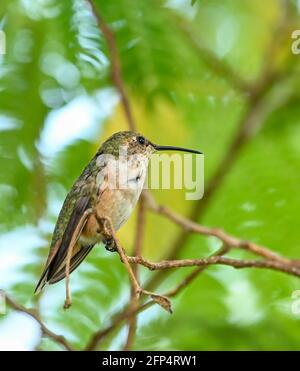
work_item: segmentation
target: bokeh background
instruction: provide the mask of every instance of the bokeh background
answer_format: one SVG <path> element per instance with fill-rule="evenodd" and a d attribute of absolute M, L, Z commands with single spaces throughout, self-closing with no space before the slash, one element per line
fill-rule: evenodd
<path fill-rule="evenodd" d="M 186 201 L 183 192 L 172 190 L 154 191 L 155 198 L 184 215 L 194 217 L 203 224 L 223 228 L 232 234 L 263 244 L 285 256 L 299 258 L 300 162 L 300 56 L 292 53 L 292 31 L 300 28 L 300 1 L 261 0 L 148 0 L 94 0 L 95 4 L 115 35 L 122 66 L 123 78 L 139 130 L 155 142 L 201 149 L 205 152 L 205 174 L 207 186 L 217 171 L 221 180 L 208 201 Z M 117 91 L 111 81 L 108 47 L 85 0 L 0 0 L 0 26 L 6 33 L 7 52 L 0 59 L 0 287 L 24 305 L 38 308 L 44 321 L 53 331 L 63 334 L 78 349 L 83 348 L 94 332 L 109 325 L 113 317 L 128 301 L 130 290 L 126 272 L 116 255 L 107 252 L 99 245 L 72 276 L 73 305 L 69 311 L 63 311 L 64 282 L 50 287 L 38 298 L 32 294 L 46 257 L 54 224 L 67 191 L 104 139 L 113 132 L 128 129 Z M 244 349 L 300 349 L 300 316 L 292 312 L 292 292 L 300 288 L 300 280 L 277 272 L 251 269 L 236 271 L 229 267 L 209 267 L 173 301 L 174 312 L 171 316 L 156 305 L 139 315 L 134 350 Z M 30 316 L 7 309 L 7 313 L 0 316 L 0 349 L 60 349 L 59 345 L 42 336 L 38 325 Z M 166 256 L 180 236 L 181 230 L 162 217 L 148 213 L 146 217 L 146 235 L 143 253 L 146 258 L 158 260 Z M 216 239 L 190 235 L 180 250 L 180 257 L 203 257 L 220 247 Z M 123 324 L 105 338 L 98 349 L 121 349 L 126 338 L 126 328 Z M 118 235 L 129 253 L 132 248 L 137 220 L 134 215 Z M 155 291 L 162 292 L 175 286 L 190 270 L 185 268 L 172 272 Z M 146 282 L 154 273 L 141 269 L 142 281 Z M 246 253 L 234 252 L 235 257 L 246 257 Z"/>

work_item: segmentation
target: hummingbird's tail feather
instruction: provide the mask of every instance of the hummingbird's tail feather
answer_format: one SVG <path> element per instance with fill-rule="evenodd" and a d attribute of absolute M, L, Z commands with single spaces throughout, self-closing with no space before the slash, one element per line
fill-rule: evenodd
<path fill-rule="evenodd" d="M 54 248 L 54 250 L 50 252 L 46 266 L 39 281 L 35 290 L 35 293 L 40 292 L 47 282 L 55 283 L 52 280 L 58 281 L 64 277 L 64 275 L 56 279 L 57 275 L 61 276 L 61 272 L 65 270 L 65 267 L 68 250 L 71 242 L 74 238 L 76 242 L 72 250 L 73 255 L 71 260 L 70 271 L 71 272 L 77 267 L 90 250 L 84 254 L 84 253 L 89 246 L 83 247 L 78 243 L 77 243 L 81 232 L 87 220 L 87 216 L 83 216 L 85 211 L 89 208 L 90 202 L 90 197 L 84 196 L 77 200 L 63 235 L 62 239 L 58 241 Z M 77 261 L 81 255 L 85 255 L 78 263 Z M 74 262 L 77 265 L 74 267 Z"/>
<path fill-rule="evenodd" d="M 94 246 L 94 244 L 81 248 L 72 258 L 70 264 L 70 273 L 71 273 L 76 269 L 89 253 Z M 63 266 L 56 272 L 54 272 L 52 276 L 48 278 L 48 282 L 49 284 L 53 284 L 58 282 L 64 278 L 65 278 L 65 264 L 63 264 Z"/>
<path fill-rule="evenodd" d="M 87 216 L 83 219 L 84 212 L 89 208 L 90 202 L 90 198 L 85 196 L 80 198 L 76 203 L 69 220 L 63 235 L 61 243 L 49 265 L 48 281 L 60 270 L 66 259 L 70 246 L 71 241 L 73 240 L 77 242 L 80 236 L 82 230 L 87 220 Z M 75 256 L 77 252 L 81 247 L 75 245 L 72 252 L 73 256 Z M 79 232 L 76 228 L 80 227 Z"/>
<path fill-rule="evenodd" d="M 49 273 L 51 273 L 50 268 L 51 263 L 44 271 L 35 289 L 34 293 L 37 294 L 42 291 L 42 290 L 47 283 L 52 284 L 58 282 L 64 278 L 65 278 L 65 264 L 62 264 L 61 268 L 56 272 L 53 272 L 51 276 L 49 276 Z M 94 244 L 83 247 L 72 257 L 70 264 L 70 273 L 71 273 L 76 269 L 89 253 L 94 246 Z"/>
<path fill-rule="evenodd" d="M 34 292 L 34 294 L 36 294 L 40 293 L 46 284 L 47 282 L 47 277 L 48 269 L 45 269 L 39 281 L 38 282 Z"/>

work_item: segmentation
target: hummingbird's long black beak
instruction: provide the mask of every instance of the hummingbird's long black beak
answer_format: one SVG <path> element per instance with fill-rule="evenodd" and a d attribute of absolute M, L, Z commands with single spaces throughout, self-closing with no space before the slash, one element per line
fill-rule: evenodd
<path fill-rule="evenodd" d="M 204 153 L 196 150 L 179 147 L 173 146 L 164 146 L 154 145 L 153 143 L 153 147 L 158 151 L 170 150 L 186 152 L 198 154 L 202 154 Z"/>

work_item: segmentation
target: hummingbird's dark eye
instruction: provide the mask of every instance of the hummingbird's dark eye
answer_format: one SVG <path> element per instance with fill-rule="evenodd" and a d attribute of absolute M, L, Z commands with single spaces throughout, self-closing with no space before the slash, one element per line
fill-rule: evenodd
<path fill-rule="evenodd" d="M 139 136 L 138 138 L 137 136 L 137 141 L 142 145 L 144 145 L 146 142 L 145 138 L 143 136 Z"/>

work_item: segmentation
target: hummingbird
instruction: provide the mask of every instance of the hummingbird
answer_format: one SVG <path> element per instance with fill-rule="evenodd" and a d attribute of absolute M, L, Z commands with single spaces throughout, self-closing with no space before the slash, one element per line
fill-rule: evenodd
<path fill-rule="evenodd" d="M 128 220 L 141 194 L 146 178 L 149 159 L 154 152 L 173 150 L 202 154 L 200 151 L 173 146 L 156 145 L 142 135 L 132 131 L 122 131 L 116 133 L 105 141 L 75 182 L 66 197 L 58 217 L 53 234 L 48 257 L 42 274 L 34 292 L 39 293 L 46 284 L 53 284 L 65 278 L 66 272 L 66 261 L 71 242 L 75 243 L 73 247 L 70 262 L 70 273 L 78 267 L 96 244 L 103 242 L 105 247 L 109 251 L 117 251 L 113 238 L 105 234 L 93 213 L 85 213 L 88 209 L 95 208 L 100 216 L 109 218 L 115 231 L 119 230 L 122 225 Z"/>

